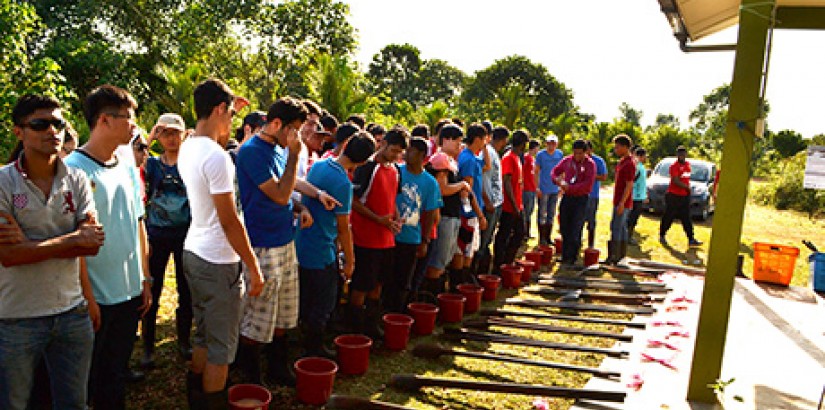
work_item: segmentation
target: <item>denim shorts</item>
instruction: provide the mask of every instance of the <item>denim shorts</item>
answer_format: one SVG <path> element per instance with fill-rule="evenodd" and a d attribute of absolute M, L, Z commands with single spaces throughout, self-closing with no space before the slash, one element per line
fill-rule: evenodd
<path fill-rule="evenodd" d="M 433 249 L 432 256 L 429 262 L 428 266 L 441 270 L 444 270 L 452 260 L 455 254 L 460 254 L 460 249 L 458 243 L 458 236 L 461 223 L 460 218 L 456 217 L 442 217 L 438 226 L 437 238 L 429 244 Z"/>
<path fill-rule="evenodd" d="M 196 330 L 193 339 L 193 345 L 207 348 L 207 359 L 210 364 L 223 365 L 231 363 L 235 356 L 239 335 L 241 315 L 242 285 L 241 274 L 238 263 L 216 264 L 206 261 L 190 251 L 183 251 L 183 266 L 191 291 L 194 319 Z"/>

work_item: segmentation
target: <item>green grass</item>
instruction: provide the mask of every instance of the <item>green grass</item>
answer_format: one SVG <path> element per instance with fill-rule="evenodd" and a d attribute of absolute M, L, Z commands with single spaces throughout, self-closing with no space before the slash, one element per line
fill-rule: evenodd
<path fill-rule="evenodd" d="M 530 409 L 535 397 L 432 388 L 413 394 L 386 387 L 392 373 L 409 373 L 437 377 L 451 377 L 481 380 L 539 384 L 570 387 L 583 387 L 591 376 L 581 373 L 447 356 L 434 360 L 416 358 L 410 352 L 412 346 L 424 342 L 439 342 L 452 347 L 596 367 L 604 359 L 601 355 L 487 343 L 452 344 L 441 341 L 435 336 L 419 337 L 413 336 L 407 351 L 395 352 L 373 349 L 368 374 L 361 376 L 338 375 L 335 382 L 335 393 L 359 396 L 425 409 Z M 148 373 L 147 381 L 129 386 L 128 401 L 130 409 L 165 409 L 186 408 L 183 384 L 185 365 L 177 356 L 174 332 L 174 309 L 177 304 L 173 271 L 170 264 L 158 318 L 157 368 Z M 825 249 L 825 220 L 812 220 L 800 213 L 776 210 L 750 203 L 746 209 L 741 251 L 745 256 L 744 271 L 750 276 L 752 272 L 752 242 L 764 242 L 801 247 L 801 239 L 810 239 Z M 672 249 L 665 249 L 658 242 L 659 215 L 642 214 L 637 230 L 642 240 L 639 247 L 629 247 L 629 256 L 679 264 L 687 259 L 693 267 L 705 267 L 711 222 L 696 222 L 696 237 L 706 243 L 699 247 L 689 249 L 679 223 L 675 223 L 668 236 Z M 615 342 L 605 339 L 523 330 L 507 330 L 495 329 L 536 339 L 609 348 Z M 597 227 L 597 247 L 604 252 L 609 231 L 611 187 L 602 192 Z M 306 408 L 295 401 L 293 389 L 280 388 L 274 391 L 273 409 L 300 409 Z M 793 285 L 806 285 L 808 280 L 807 249 L 803 249 L 797 261 Z M 538 320 L 542 323 L 621 333 L 622 327 L 546 320 Z M 505 298 L 517 294 L 512 290 L 500 290 L 498 301 L 484 302 L 482 308 L 498 307 Z M 550 409 L 568 409 L 573 400 L 548 399 Z M 631 315 L 582 313 L 589 316 L 629 319 Z M 133 365 L 137 365 L 141 352 L 139 345 L 135 349 Z M 538 312 L 543 310 L 507 308 Z M 521 297 L 538 298 L 522 293 Z"/>

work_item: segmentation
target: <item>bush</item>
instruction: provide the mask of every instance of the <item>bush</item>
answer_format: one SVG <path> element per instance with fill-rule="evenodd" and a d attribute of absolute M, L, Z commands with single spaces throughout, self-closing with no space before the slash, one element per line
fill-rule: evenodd
<path fill-rule="evenodd" d="M 770 182 L 756 190 L 753 198 L 756 202 L 773 206 L 780 210 L 794 210 L 807 213 L 811 217 L 818 217 L 825 216 L 825 190 L 804 189 L 803 184 L 806 156 L 805 151 L 783 161 L 770 177 Z"/>

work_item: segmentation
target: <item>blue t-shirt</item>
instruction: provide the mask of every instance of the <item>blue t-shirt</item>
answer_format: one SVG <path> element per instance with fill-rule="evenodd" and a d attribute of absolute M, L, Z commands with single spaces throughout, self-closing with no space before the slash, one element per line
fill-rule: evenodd
<path fill-rule="evenodd" d="M 551 173 L 553 168 L 562 160 L 564 156 L 561 150 L 557 149 L 551 154 L 546 151 L 548 150 L 543 150 L 538 153 L 536 157 L 536 166 L 540 167 L 539 184 L 539 188 L 542 194 L 555 194 L 559 192 L 558 186 L 553 183 Z"/>
<path fill-rule="evenodd" d="M 632 193 L 633 201 L 642 201 L 647 199 L 647 187 L 646 189 L 647 172 L 644 164 L 640 162 L 636 162 L 636 175 L 633 186 Z"/>
<path fill-rule="evenodd" d="M 482 195 L 483 185 L 482 177 L 483 159 L 479 159 L 469 148 L 465 148 L 458 156 L 459 177 L 463 180 L 466 177 L 473 177 L 472 191 L 477 201 L 481 204 L 483 199 Z M 472 210 L 470 212 L 466 212 L 462 209 L 461 215 L 466 218 L 477 217 L 476 213 Z"/>
<path fill-rule="evenodd" d="M 337 216 L 350 214 L 353 194 L 352 185 L 344 168 L 332 158 L 315 162 L 307 175 L 307 181 L 320 189 L 325 191 L 342 204 L 330 210 L 326 210 L 321 202 L 314 198 L 302 197 L 302 202 L 310 212 L 314 221 L 310 227 L 300 231 L 296 238 L 296 252 L 300 266 L 309 269 L 323 269 L 333 263 L 336 257 L 336 248 L 335 241 L 338 235 Z"/>
<path fill-rule="evenodd" d="M 396 205 L 400 218 L 405 220 L 401 230 L 395 237 L 396 242 L 408 244 L 421 244 L 421 211 L 432 211 L 441 207 L 443 203 L 437 181 L 432 175 L 425 171 L 417 175 L 411 173 L 405 165 L 400 165 L 400 171 L 401 189 L 396 198 Z"/>
<path fill-rule="evenodd" d="M 104 164 L 90 157 L 82 151 L 76 150 L 64 159 L 66 165 L 83 171 L 90 180 L 98 221 L 105 229 L 105 241 L 96 256 L 87 256 L 86 261 L 93 292 L 98 303 L 104 305 L 112 305 L 124 302 L 141 295 L 142 289 L 142 262 L 139 235 L 140 224 L 139 220 L 144 214 L 140 188 L 141 184 L 137 169 L 132 165 L 121 160 L 113 164 Z"/>
<path fill-rule="evenodd" d="M 595 154 L 591 154 L 590 157 L 594 162 L 596 166 L 596 175 L 598 176 L 607 175 L 607 169 L 605 161 L 599 156 Z M 596 179 L 589 195 L 590 198 L 599 198 L 600 180 Z"/>
<path fill-rule="evenodd" d="M 279 179 L 283 174 L 286 164 L 286 159 L 282 152 L 277 151 L 273 145 L 261 139 L 256 135 L 239 148 L 236 163 L 237 177 L 246 229 L 253 247 L 271 248 L 284 246 L 293 240 L 296 232 L 296 222 L 293 216 L 293 205 L 291 197 L 286 205 L 280 205 L 276 203 L 260 190 L 259 185 L 273 178 Z"/>

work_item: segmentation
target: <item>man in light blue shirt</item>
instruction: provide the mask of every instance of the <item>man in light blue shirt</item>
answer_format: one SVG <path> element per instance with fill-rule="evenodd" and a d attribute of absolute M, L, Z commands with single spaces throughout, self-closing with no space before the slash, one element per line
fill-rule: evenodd
<path fill-rule="evenodd" d="M 647 171 L 644 164 L 646 161 L 646 150 L 641 147 L 637 147 L 634 153 L 636 164 L 636 175 L 632 191 L 633 201 L 633 207 L 628 218 L 628 234 L 629 238 L 628 243 L 632 245 L 638 245 L 637 241 L 633 236 L 634 230 L 644 206 L 649 202 L 646 185 L 647 175 Z"/>
<path fill-rule="evenodd" d="M 535 164 L 535 174 L 538 179 L 538 188 L 536 193 L 539 199 L 539 213 L 538 217 L 539 229 L 539 240 L 540 244 L 545 245 L 551 243 L 552 232 L 559 196 L 559 187 L 553 182 L 551 174 L 553 169 L 564 157 L 563 151 L 557 149 L 558 139 L 555 135 L 551 134 L 546 139 L 547 148 L 537 154 Z"/>
<path fill-rule="evenodd" d="M 95 296 L 89 300 L 90 310 L 99 306 L 101 317 L 100 329 L 96 332 L 90 378 L 90 396 L 95 408 L 120 409 L 125 408 L 125 380 L 132 351 L 139 318 L 150 308 L 152 279 L 148 267 L 147 238 L 143 220 L 144 211 L 141 196 L 141 185 L 137 167 L 114 154 L 117 147 L 129 142 L 136 127 L 136 101 L 126 90 L 110 85 L 103 85 L 92 91 L 84 102 L 84 113 L 90 129 L 89 141 L 66 158 L 66 165 L 84 171 L 90 180 L 98 219 L 106 231 L 106 241 L 96 256 L 86 258 L 85 263 Z"/>

